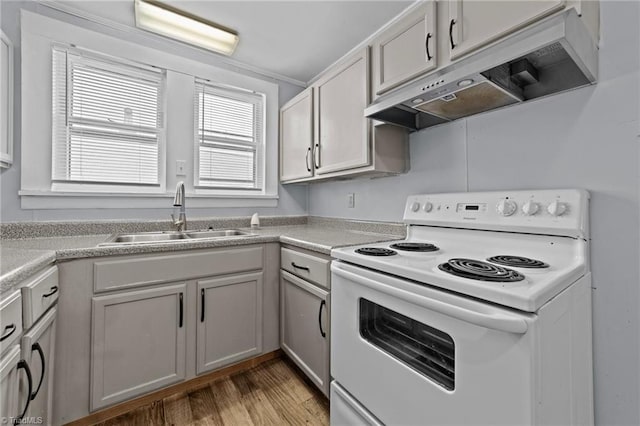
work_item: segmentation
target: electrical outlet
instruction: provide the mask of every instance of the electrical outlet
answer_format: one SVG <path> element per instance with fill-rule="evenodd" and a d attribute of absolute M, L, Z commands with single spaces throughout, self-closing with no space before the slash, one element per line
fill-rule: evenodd
<path fill-rule="evenodd" d="M 177 160 L 176 163 L 176 176 L 186 176 L 186 161 L 182 160 Z"/>
<path fill-rule="evenodd" d="M 347 199 L 347 204 L 348 208 L 355 208 L 355 193 L 349 193 Z"/>

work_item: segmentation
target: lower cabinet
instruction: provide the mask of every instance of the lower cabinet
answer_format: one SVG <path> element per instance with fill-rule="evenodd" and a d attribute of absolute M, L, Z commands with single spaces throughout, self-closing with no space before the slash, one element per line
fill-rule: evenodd
<path fill-rule="evenodd" d="M 262 272 L 257 272 L 197 281 L 198 301 L 197 338 L 196 342 L 197 350 L 197 374 L 213 370 L 262 353 L 262 309 L 263 279 Z"/>
<path fill-rule="evenodd" d="M 0 420 L 7 419 L 7 423 L 11 424 L 11 420 L 20 416 L 23 412 L 24 405 L 27 403 L 27 395 L 20 395 L 18 390 L 20 369 L 19 365 L 24 367 L 20 358 L 20 345 L 15 345 L 7 350 L 7 353 L 0 358 Z"/>
<path fill-rule="evenodd" d="M 92 301 L 92 354 L 91 411 L 102 407 L 126 400 L 180 381 L 185 378 L 186 342 L 186 282 L 140 290 L 123 292 L 115 294 L 94 297 Z"/>
<path fill-rule="evenodd" d="M 21 342 L 22 358 L 29 365 L 32 378 L 31 400 L 25 415 L 30 418 L 41 418 L 44 424 L 51 424 L 53 396 L 53 371 L 55 347 L 56 324 L 57 308 L 53 307 L 39 320 L 35 324 L 28 332 L 23 335 Z M 26 381 L 23 381 L 21 387 L 26 390 Z"/>
<path fill-rule="evenodd" d="M 315 285 L 284 270 L 281 271 L 281 346 L 284 351 L 323 392 L 328 397 L 330 380 L 329 357 L 330 328 L 329 319 L 329 292 Z"/>

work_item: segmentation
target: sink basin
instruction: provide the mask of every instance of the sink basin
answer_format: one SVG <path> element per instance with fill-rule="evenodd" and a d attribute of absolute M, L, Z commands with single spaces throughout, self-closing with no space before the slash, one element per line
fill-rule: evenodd
<path fill-rule="evenodd" d="M 131 244 L 152 243 L 178 241 L 191 240 L 214 239 L 220 239 L 241 236 L 255 236 L 249 232 L 233 229 L 231 230 L 205 230 L 183 231 L 185 232 L 175 231 L 145 232 L 141 233 L 117 234 L 111 236 L 108 240 L 98 245 L 100 246 L 126 244 Z"/>
<path fill-rule="evenodd" d="M 237 236 L 252 235 L 248 232 L 242 231 L 233 229 L 235 230 L 210 230 L 190 231 L 186 231 L 185 234 L 188 238 L 192 238 L 197 239 L 203 238 L 224 237 Z"/>

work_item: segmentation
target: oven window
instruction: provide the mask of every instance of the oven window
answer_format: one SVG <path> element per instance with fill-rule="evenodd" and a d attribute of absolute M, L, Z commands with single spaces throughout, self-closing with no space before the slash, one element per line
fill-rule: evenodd
<path fill-rule="evenodd" d="M 455 344 L 450 335 L 365 299 L 359 298 L 360 322 L 360 333 L 363 338 L 375 346 L 381 349 L 448 390 L 453 390 L 455 386 Z"/>

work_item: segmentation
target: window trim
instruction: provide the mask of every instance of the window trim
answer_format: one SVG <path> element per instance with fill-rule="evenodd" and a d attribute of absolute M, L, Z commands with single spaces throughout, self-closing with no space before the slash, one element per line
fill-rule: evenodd
<path fill-rule="evenodd" d="M 279 85 L 271 80 L 251 76 L 210 64 L 125 40 L 124 35 L 120 38 L 64 22 L 23 9 L 21 13 L 22 81 L 44 82 L 37 85 L 22 84 L 22 117 L 30 117 L 30 121 L 22 119 L 22 140 L 28 140 L 29 144 L 22 144 L 22 164 L 30 167 L 20 167 L 20 200 L 22 209 L 56 209 L 99 208 L 112 209 L 145 208 L 153 209 L 170 207 L 170 198 L 178 181 L 185 181 L 187 196 L 193 198 L 190 208 L 276 207 L 279 187 L 278 176 L 278 131 Z M 162 180 L 166 189 L 133 194 L 114 190 L 109 193 L 97 193 L 86 187 L 87 192 L 65 191 L 51 192 L 51 45 L 56 42 L 75 45 L 85 49 L 131 61 L 152 64 L 167 70 L 167 101 L 166 139 L 164 164 L 166 171 Z M 184 86 L 174 85 L 175 81 L 193 80 L 193 76 L 266 94 L 265 115 L 265 161 L 267 165 L 264 194 L 215 194 L 195 188 L 189 174 L 193 171 L 193 144 L 184 142 L 193 140 L 193 94 L 184 92 Z M 175 160 L 184 160 L 189 176 L 175 176 Z M 176 131 L 177 122 L 187 123 L 188 129 Z M 174 100 L 180 98 L 180 107 L 174 105 Z M 168 116 L 177 109 L 174 118 Z M 42 150 L 50 153 L 44 156 Z"/>
<path fill-rule="evenodd" d="M 197 107 L 194 108 L 194 159 L 193 186 L 194 194 L 218 196 L 223 195 L 233 195 L 237 196 L 246 195 L 263 195 L 266 193 L 267 167 L 266 126 L 267 108 L 266 95 L 255 91 L 219 83 L 209 80 L 195 77 L 194 82 L 194 106 L 198 105 L 198 98 L 199 94 L 198 85 L 202 85 L 238 93 L 245 93 L 249 96 L 256 95 L 262 98 L 262 124 L 260 140 L 256 145 L 257 149 L 256 151 L 259 163 L 256 166 L 256 174 L 263 175 L 255 178 L 262 184 L 257 188 L 228 188 L 200 185 L 200 176 L 199 167 L 201 140 L 199 136 L 199 119 L 195 112 Z"/>

